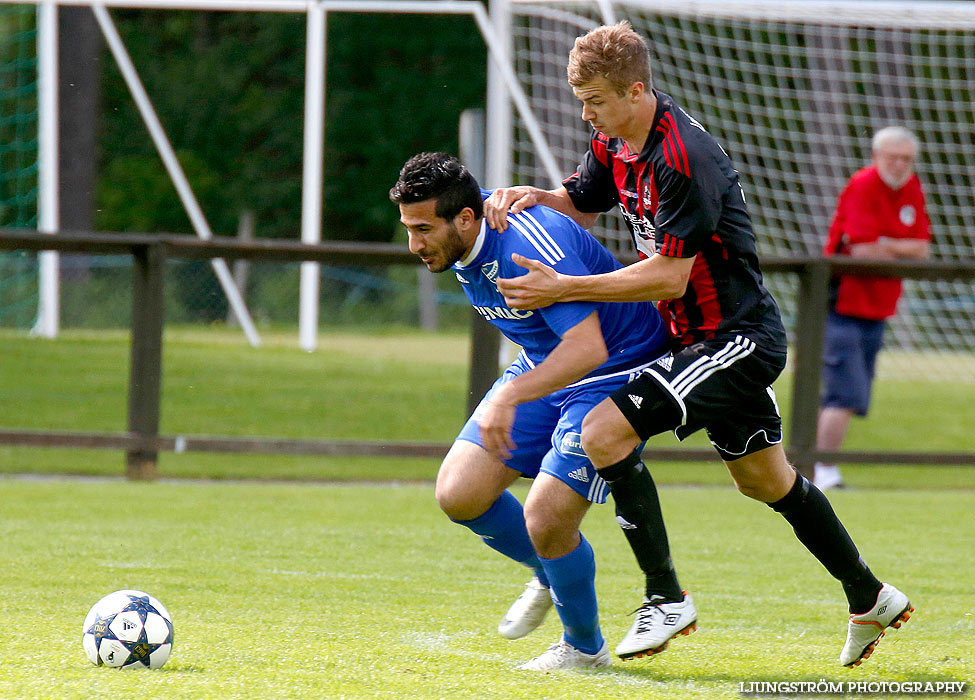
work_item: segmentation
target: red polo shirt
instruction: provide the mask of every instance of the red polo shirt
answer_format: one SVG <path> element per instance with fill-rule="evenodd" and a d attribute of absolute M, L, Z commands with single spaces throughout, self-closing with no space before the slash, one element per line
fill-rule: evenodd
<path fill-rule="evenodd" d="M 849 244 L 873 243 L 882 237 L 930 240 L 930 228 L 920 181 L 915 173 L 899 190 L 892 190 L 881 178 L 875 167 L 870 166 L 860 170 L 852 176 L 839 197 L 824 251 L 826 255 L 849 255 Z M 837 313 L 866 319 L 882 320 L 894 314 L 902 286 L 900 278 L 856 276 L 841 276 L 835 306 Z"/>

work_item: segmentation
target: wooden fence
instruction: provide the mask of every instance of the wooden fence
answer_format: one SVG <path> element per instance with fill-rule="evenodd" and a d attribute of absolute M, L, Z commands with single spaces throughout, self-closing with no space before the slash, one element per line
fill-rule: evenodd
<path fill-rule="evenodd" d="M 202 240 L 192 236 L 134 234 L 79 233 L 48 235 L 32 231 L 0 229 L 0 249 L 37 251 L 48 250 L 89 254 L 131 255 L 134 263 L 127 432 L 112 434 L 0 429 L 0 445 L 123 450 L 126 454 L 126 476 L 134 480 L 153 480 L 159 451 L 348 456 L 443 457 L 449 444 L 302 440 L 255 437 L 164 436 L 159 434 L 164 310 L 164 271 L 168 259 L 246 259 L 264 262 L 316 262 L 334 265 L 379 266 L 420 264 L 403 244 L 328 242 L 315 245 L 268 239 L 243 242 L 232 239 Z M 762 261 L 763 272 L 797 275 L 799 306 L 792 353 L 794 370 L 791 425 L 787 435 L 787 451 L 791 460 L 805 472 L 817 460 L 863 463 L 975 465 L 975 453 L 866 451 L 816 452 L 815 445 L 820 379 L 829 281 L 833 273 L 859 273 L 918 279 L 975 280 L 975 263 L 935 261 L 886 262 L 809 258 L 767 258 Z M 470 409 L 497 376 L 498 334 L 472 312 L 472 344 L 469 379 Z M 645 459 L 672 461 L 709 461 L 717 458 L 711 449 L 676 448 L 648 450 Z"/>

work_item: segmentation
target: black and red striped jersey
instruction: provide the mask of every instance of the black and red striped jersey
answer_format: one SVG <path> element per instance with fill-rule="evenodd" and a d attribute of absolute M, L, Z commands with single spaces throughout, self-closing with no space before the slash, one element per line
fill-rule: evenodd
<path fill-rule="evenodd" d="M 707 131 L 665 94 L 655 91 L 657 108 L 648 139 L 641 153 L 631 153 L 624 140 L 593 132 L 589 148 L 576 172 L 563 182 L 576 208 L 582 212 L 604 212 L 618 204 L 642 259 L 656 254 L 681 258 L 696 256 L 685 295 L 678 299 L 659 301 L 658 307 L 677 343 L 684 346 L 727 332 L 739 333 L 770 347 L 785 351 L 785 334 L 778 307 L 764 285 L 758 261 L 755 237 L 738 176 L 727 154 Z"/>

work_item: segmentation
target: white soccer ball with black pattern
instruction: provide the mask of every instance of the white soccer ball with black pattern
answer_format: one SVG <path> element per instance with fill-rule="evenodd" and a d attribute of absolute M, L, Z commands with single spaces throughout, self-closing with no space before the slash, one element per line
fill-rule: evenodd
<path fill-rule="evenodd" d="M 97 665 L 105 665 L 118 668 L 144 668 L 157 669 L 163 666 L 169 658 L 173 643 L 173 626 L 171 616 L 163 605 L 153 596 L 138 590 L 120 590 L 105 596 L 92 607 L 85 619 L 83 631 L 83 647 L 90 661 Z"/>

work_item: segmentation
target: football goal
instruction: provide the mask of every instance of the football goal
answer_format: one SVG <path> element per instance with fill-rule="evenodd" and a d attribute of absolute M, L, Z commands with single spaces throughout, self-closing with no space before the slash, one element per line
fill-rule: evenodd
<path fill-rule="evenodd" d="M 547 170 L 549 185 L 557 181 L 559 170 L 510 62 L 507 37 L 503 39 L 484 5 L 476 0 L 98 0 L 0 0 L 0 49 L 29 54 L 17 64 L 17 72 L 7 71 L 0 89 L 0 103 L 7 113 L 7 94 L 20 94 L 6 88 L 11 76 L 28 81 L 28 100 L 8 107 L 17 119 L 31 120 L 27 146 L 34 160 L 18 186 L 28 187 L 34 225 L 48 234 L 58 232 L 57 153 L 57 60 L 51 60 L 58 42 L 56 9 L 60 5 L 90 6 L 111 54 L 119 68 L 198 237 L 208 240 L 214 234 L 154 106 L 110 14 L 117 8 L 139 8 L 149 10 L 178 10 L 293 13 L 305 16 L 306 24 L 301 241 L 314 244 L 322 239 L 323 139 L 326 78 L 326 21 L 329 13 L 341 12 L 387 14 L 447 14 L 471 17 L 471 41 L 484 41 L 489 57 L 489 111 L 500 112 L 508 103 L 518 116 L 521 132 L 534 144 L 538 162 Z M 55 253 L 42 253 L 36 276 L 38 320 L 35 325 L 44 336 L 57 334 L 58 265 Z M 299 331 L 302 348 L 313 350 L 317 333 L 320 272 L 318 263 L 302 263 Z M 241 294 L 224 261 L 216 258 L 212 266 L 233 311 L 250 342 L 256 346 L 260 341 Z M 498 146 L 487 152 L 487 184 L 504 185 L 508 171 L 497 157 L 506 162 L 509 154 L 506 147 Z"/>

